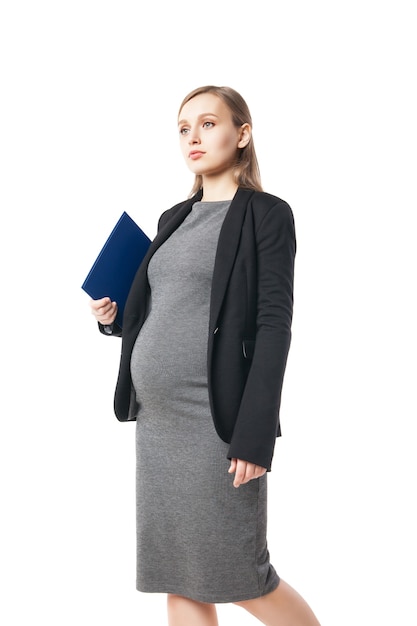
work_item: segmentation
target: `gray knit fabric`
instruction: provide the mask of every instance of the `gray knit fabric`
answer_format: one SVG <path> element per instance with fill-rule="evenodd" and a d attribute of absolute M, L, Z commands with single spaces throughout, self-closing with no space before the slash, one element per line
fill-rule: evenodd
<path fill-rule="evenodd" d="M 250 599 L 271 592 L 278 584 L 279 578 L 270 564 L 266 541 L 267 475 L 234 489 L 233 478 L 228 472 L 227 445 L 220 439 L 215 430 L 210 412 L 207 381 L 207 343 L 211 282 L 219 232 L 230 202 L 197 202 L 183 223 L 159 249 L 152 258 L 147 270 L 152 294 L 150 311 L 135 344 L 131 360 L 132 379 L 140 405 L 136 428 L 137 472 L 137 587 L 139 591 L 179 594 L 199 601 L 217 603 Z"/>

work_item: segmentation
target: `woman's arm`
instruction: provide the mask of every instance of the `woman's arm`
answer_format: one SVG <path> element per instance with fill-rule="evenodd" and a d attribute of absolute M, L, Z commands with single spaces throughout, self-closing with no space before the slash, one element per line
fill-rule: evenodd
<path fill-rule="evenodd" d="M 292 212 L 288 204 L 280 200 L 270 208 L 257 227 L 256 235 L 257 253 L 257 300 L 256 333 L 254 352 L 228 454 L 229 459 L 242 459 L 270 470 L 279 423 L 279 412 L 282 387 L 288 352 L 290 347 L 293 304 L 293 281 L 296 244 L 294 222 Z"/>

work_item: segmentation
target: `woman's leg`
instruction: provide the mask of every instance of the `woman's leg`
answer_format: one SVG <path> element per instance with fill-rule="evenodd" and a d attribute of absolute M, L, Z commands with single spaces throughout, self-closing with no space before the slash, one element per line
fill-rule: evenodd
<path fill-rule="evenodd" d="M 206 603 L 199 602 L 180 596 L 172 594 L 168 594 L 167 600 L 168 614 L 168 622 L 169 626 L 218 626 L 217 615 L 215 605 Z"/>
<path fill-rule="evenodd" d="M 295 590 L 281 579 L 278 587 L 272 592 L 264 596 L 250 600 L 234 603 L 244 608 L 253 615 L 261 622 L 267 626 L 321 626 L 315 615 L 307 603 Z"/>

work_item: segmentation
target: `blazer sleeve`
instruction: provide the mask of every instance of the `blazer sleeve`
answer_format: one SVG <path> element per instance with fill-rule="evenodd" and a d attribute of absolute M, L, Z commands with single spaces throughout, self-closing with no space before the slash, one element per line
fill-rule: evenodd
<path fill-rule="evenodd" d="M 115 322 L 109 325 L 102 325 L 99 321 L 98 323 L 98 327 L 100 332 L 105 335 L 108 336 L 112 336 L 121 337 L 122 335 L 122 330 L 120 326 Z"/>
<path fill-rule="evenodd" d="M 291 338 L 291 329 L 293 309 L 293 288 L 296 242 L 294 221 L 291 209 L 285 201 L 280 200 L 269 209 L 256 229 L 257 263 L 257 285 L 256 332 L 253 356 L 229 448 L 228 457 L 241 459 L 257 464 L 270 470 L 272 461 L 276 438 L 280 433 L 279 412 L 284 375 Z"/>

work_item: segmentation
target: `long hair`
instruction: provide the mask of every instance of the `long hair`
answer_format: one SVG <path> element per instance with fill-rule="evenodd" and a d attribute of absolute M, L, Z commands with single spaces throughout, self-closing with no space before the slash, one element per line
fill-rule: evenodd
<path fill-rule="evenodd" d="M 185 104 L 198 95 L 206 93 L 211 93 L 217 96 L 224 102 L 231 112 L 234 125 L 238 128 L 247 123 L 252 127 L 252 120 L 248 106 L 242 96 L 236 91 L 230 87 L 209 85 L 197 88 L 190 92 L 183 100 L 179 109 L 179 114 Z M 262 191 L 260 172 L 254 145 L 253 136 L 244 148 L 239 148 L 236 158 L 236 162 L 234 166 L 234 175 L 236 184 L 241 187 L 258 191 Z M 193 187 L 190 194 L 190 198 L 201 189 L 203 180 L 201 175 L 196 175 Z"/>

